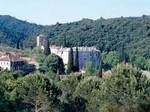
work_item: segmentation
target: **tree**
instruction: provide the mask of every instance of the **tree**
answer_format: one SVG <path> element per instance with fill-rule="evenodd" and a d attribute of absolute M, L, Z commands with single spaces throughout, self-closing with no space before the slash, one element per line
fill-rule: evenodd
<path fill-rule="evenodd" d="M 119 64 L 115 67 L 112 70 L 112 75 L 107 77 L 104 82 L 102 86 L 103 86 L 103 92 L 102 94 L 103 98 L 102 100 L 106 103 L 103 105 L 108 104 L 109 106 L 108 108 L 111 108 L 112 106 L 110 107 L 110 104 L 114 106 L 114 107 L 118 107 L 119 110 L 126 111 L 131 111 L 135 112 L 139 110 L 140 109 L 140 105 L 139 98 L 141 98 L 141 93 L 143 92 L 144 88 L 142 81 L 143 79 L 141 74 L 139 70 L 135 67 L 127 63 L 123 63 Z"/>
<path fill-rule="evenodd" d="M 20 49 L 20 41 L 18 40 L 16 44 L 16 48 L 19 49 Z"/>
<path fill-rule="evenodd" d="M 46 36 L 45 48 L 44 49 L 44 54 L 47 56 L 51 54 L 49 43 L 49 40 Z"/>
<path fill-rule="evenodd" d="M 102 52 L 101 57 L 103 60 L 103 67 L 105 70 L 109 70 L 115 66 L 119 63 L 119 53 L 115 51 L 111 51 L 109 52 Z"/>
<path fill-rule="evenodd" d="M 126 62 L 127 60 L 127 55 L 126 57 L 127 53 L 126 55 L 124 46 L 122 46 L 119 51 L 119 62 L 121 63 L 122 62 Z"/>
<path fill-rule="evenodd" d="M 75 72 L 79 72 L 79 58 L 78 47 L 76 47 L 75 55 L 74 62 L 74 70 Z"/>
<path fill-rule="evenodd" d="M 66 47 L 66 35 L 63 35 L 63 47 Z"/>
<path fill-rule="evenodd" d="M 25 106 L 22 108 L 25 110 L 27 110 L 31 112 L 33 111 L 36 112 L 42 112 L 55 111 L 57 108 L 57 106 L 59 103 L 58 97 L 61 95 L 61 90 L 53 83 L 52 82 L 47 76 L 35 74 L 34 75 L 30 75 L 19 79 L 17 82 L 16 91 L 18 99 L 20 99 L 20 103 L 24 103 Z M 24 108 L 25 107 L 27 108 Z"/>
<path fill-rule="evenodd" d="M 22 39 L 20 42 L 20 47 L 23 51 L 24 47 L 24 43 Z"/>
<path fill-rule="evenodd" d="M 65 78 L 62 79 L 58 84 L 60 88 L 61 88 L 63 93 L 60 99 L 61 99 L 62 105 L 63 107 L 63 111 L 61 112 L 84 112 L 85 108 L 84 110 L 86 102 L 82 97 L 78 96 L 74 96 L 74 91 L 75 93 L 76 88 L 81 81 L 83 81 L 84 77 L 84 75 L 80 73 L 71 73 L 71 75 L 69 75 Z"/>
<path fill-rule="evenodd" d="M 85 73 L 87 76 L 92 76 L 97 75 L 97 72 L 93 65 L 94 64 L 90 61 L 89 60 L 86 64 Z"/>
<path fill-rule="evenodd" d="M 74 60 L 73 54 L 73 50 L 71 46 L 69 53 L 68 60 L 67 73 L 68 74 L 70 74 L 73 70 L 73 58 Z"/>
<path fill-rule="evenodd" d="M 62 74 L 64 74 L 65 70 L 64 65 L 62 58 L 57 55 L 53 54 L 50 54 L 45 60 L 42 65 L 41 69 L 45 71 L 46 72 L 50 72 L 51 71 L 55 73 Z"/>
<path fill-rule="evenodd" d="M 101 78 L 102 78 L 102 59 L 101 57 L 99 64 L 98 77 Z"/>
<path fill-rule="evenodd" d="M 10 72 L 5 71 L 1 71 L 0 74 L 0 100 L 1 98 L 0 103 L 0 111 L 7 112 L 12 112 L 10 111 L 14 112 L 15 110 L 15 106 L 17 105 L 16 102 L 16 95 L 15 91 L 16 87 L 16 80 L 14 76 L 15 75 Z"/>
<path fill-rule="evenodd" d="M 86 109 L 85 112 L 98 112 L 101 105 L 101 101 L 102 102 L 100 98 L 99 99 L 99 95 L 100 95 L 102 91 L 101 90 L 102 81 L 103 83 L 102 79 L 101 79 L 96 76 L 89 76 L 91 77 L 87 77 L 82 80 L 77 86 L 74 93 L 74 96 L 79 96 L 86 100 L 87 101 L 86 105 Z"/>
<path fill-rule="evenodd" d="M 0 81 L 0 110 L 4 112 L 11 110 L 8 108 L 8 106 L 9 102 L 7 101 L 4 93 L 5 91 L 5 83 L 2 81 Z"/>

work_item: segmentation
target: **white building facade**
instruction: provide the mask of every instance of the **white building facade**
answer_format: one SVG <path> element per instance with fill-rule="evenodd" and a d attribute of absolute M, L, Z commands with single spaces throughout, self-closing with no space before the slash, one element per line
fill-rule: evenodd
<path fill-rule="evenodd" d="M 78 55 L 79 63 L 79 69 L 82 70 L 80 69 L 85 69 L 87 61 L 88 62 L 92 62 L 93 66 L 96 68 L 100 67 L 99 66 L 100 58 L 100 51 L 98 50 L 94 47 L 78 47 L 78 53 L 79 57 Z M 52 45 L 54 46 L 50 46 L 51 53 L 53 53 L 61 57 L 63 60 L 65 67 L 66 69 L 68 64 L 68 59 L 70 48 L 65 48 L 58 46 Z M 38 47 L 44 50 L 46 43 L 46 37 L 43 35 L 39 35 L 37 38 L 37 47 Z M 75 56 L 76 47 L 73 48 L 74 56 Z"/>
<path fill-rule="evenodd" d="M 0 68 L 4 70 L 14 71 L 17 70 L 21 70 L 23 67 L 23 63 L 24 63 L 22 59 L 18 56 L 17 56 L 14 54 L 8 53 L 4 53 L 4 55 L 0 56 Z"/>
<path fill-rule="evenodd" d="M 98 50 L 94 47 L 78 47 L 78 53 L 79 57 L 78 55 L 79 63 L 79 67 L 80 71 L 82 69 L 84 70 L 86 66 L 87 61 L 88 62 L 92 62 L 93 66 L 96 68 L 100 67 L 99 66 L 100 58 L 100 51 Z M 65 69 L 66 67 L 67 69 L 68 59 L 70 48 L 65 48 L 57 46 L 51 46 L 50 49 L 51 49 L 51 53 L 53 53 L 61 57 L 62 58 L 65 65 Z M 74 55 L 75 57 L 76 47 L 73 48 Z"/>

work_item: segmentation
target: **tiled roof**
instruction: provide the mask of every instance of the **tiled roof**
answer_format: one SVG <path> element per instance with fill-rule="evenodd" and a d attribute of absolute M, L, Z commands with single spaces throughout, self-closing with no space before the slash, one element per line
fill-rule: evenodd
<path fill-rule="evenodd" d="M 97 50 L 96 47 L 92 46 L 93 47 L 88 47 L 84 46 L 82 47 L 78 47 L 78 51 L 85 51 L 89 52 L 94 51 L 98 51 L 99 52 L 98 48 Z M 58 50 L 65 51 L 69 51 L 70 48 L 68 47 L 67 49 L 66 47 L 64 48 L 61 46 L 52 45 L 51 47 L 50 45 L 50 49 L 53 50 Z M 76 49 L 76 47 L 73 47 L 73 51 L 77 50 Z"/>
<path fill-rule="evenodd" d="M 7 61 L 16 62 L 23 61 L 20 57 L 15 55 L 16 54 L 7 53 L 6 54 L 0 57 L 0 61 Z"/>

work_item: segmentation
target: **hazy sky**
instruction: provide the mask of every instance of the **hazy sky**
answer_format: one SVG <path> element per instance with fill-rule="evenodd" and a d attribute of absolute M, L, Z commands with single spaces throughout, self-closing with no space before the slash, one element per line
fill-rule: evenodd
<path fill-rule="evenodd" d="M 81 20 L 82 18 L 99 19 L 100 17 L 109 18 L 118 17 L 125 16 L 123 17 L 134 16 L 142 16 L 143 14 L 148 15 L 150 15 L 150 0 L 0 0 L 0 15 L 10 15 L 15 17 L 19 19 L 26 20 L 29 22 L 32 22 L 40 24 L 48 24 L 46 25 L 54 24 L 57 22 L 63 23 Z"/>

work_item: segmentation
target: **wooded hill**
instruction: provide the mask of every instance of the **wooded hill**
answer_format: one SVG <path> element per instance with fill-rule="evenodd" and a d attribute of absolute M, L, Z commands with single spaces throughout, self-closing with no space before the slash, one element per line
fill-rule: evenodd
<path fill-rule="evenodd" d="M 144 16 L 142 17 L 132 17 L 124 18 L 104 19 L 102 18 L 95 21 L 88 19 L 84 19 L 80 21 L 71 23 L 61 24 L 57 24 L 53 26 L 50 26 L 46 29 L 45 34 L 48 34 L 49 37 L 56 37 L 50 39 L 51 44 L 56 44 L 61 45 L 63 44 L 64 36 L 66 37 L 66 42 L 68 46 L 95 46 L 101 50 L 104 51 L 108 51 L 119 50 L 123 45 L 127 51 L 133 54 L 139 54 L 150 58 L 150 17 L 148 16 Z"/>
<path fill-rule="evenodd" d="M 150 16 L 143 15 L 142 17 L 126 17 L 107 19 L 101 18 L 97 20 L 85 19 L 83 19 L 80 21 L 69 23 L 64 24 L 56 23 L 55 25 L 47 26 L 42 26 L 34 24 L 27 23 L 27 22 L 16 19 L 9 16 L 0 16 L 0 43 L 6 44 L 11 46 L 15 46 L 17 40 L 23 40 L 24 42 L 24 46 L 27 47 L 31 47 L 35 46 L 35 38 L 38 34 L 42 33 L 46 35 L 50 38 L 50 42 L 51 44 L 62 45 L 64 44 L 64 40 L 66 40 L 66 46 L 95 46 L 102 51 L 109 51 L 118 50 L 122 47 L 124 47 L 127 52 L 134 54 L 138 54 L 146 57 L 150 57 L 150 24 Z"/>
<path fill-rule="evenodd" d="M 30 38 L 34 37 L 42 28 L 45 28 L 41 25 L 33 24 L 34 23 L 29 23 L 25 21 L 19 20 L 13 17 L 6 15 L 4 16 L 0 16 L 0 44 L 3 45 L 7 45 L 13 47 L 15 47 L 17 42 L 19 41 L 20 45 L 21 43 L 22 45 L 24 40 L 24 46 L 29 47 L 25 41 L 26 41 Z M 32 45 L 32 43 L 30 43 L 30 48 Z M 29 40 L 28 43 L 30 42 Z"/>

